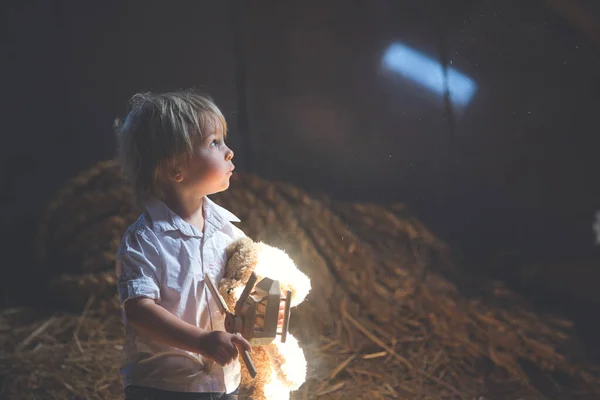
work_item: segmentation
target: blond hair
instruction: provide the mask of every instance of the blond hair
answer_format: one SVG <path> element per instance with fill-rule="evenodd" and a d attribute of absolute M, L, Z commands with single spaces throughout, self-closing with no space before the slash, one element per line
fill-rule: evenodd
<path fill-rule="evenodd" d="M 185 162 L 186 156 L 191 156 L 195 144 L 204 137 L 204 132 L 211 123 L 221 123 L 225 135 L 227 131 L 226 119 L 211 98 L 193 90 L 157 94 L 151 93 L 139 93 L 130 98 L 130 109 L 124 121 L 115 120 L 115 129 L 117 137 L 117 152 L 124 176 L 132 185 L 134 200 L 138 206 L 143 206 L 144 202 L 153 197 L 162 199 L 164 194 L 158 182 L 158 175 L 160 168 L 167 167 L 175 161 Z"/>

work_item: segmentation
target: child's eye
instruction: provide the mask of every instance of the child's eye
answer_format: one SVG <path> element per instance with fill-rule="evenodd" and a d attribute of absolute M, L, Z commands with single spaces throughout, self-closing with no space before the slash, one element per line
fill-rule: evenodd
<path fill-rule="evenodd" d="M 212 141 L 210 145 L 211 147 L 218 146 L 219 144 L 219 140 L 216 139 Z"/>

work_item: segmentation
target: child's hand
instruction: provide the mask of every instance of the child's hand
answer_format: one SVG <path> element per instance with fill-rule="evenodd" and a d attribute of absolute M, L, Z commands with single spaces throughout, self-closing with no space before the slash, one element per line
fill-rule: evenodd
<path fill-rule="evenodd" d="M 230 363 L 238 357 L 238 348 L 243 351 L 251 351 L 252 348 L 249 342 L 240 335 L 231 334 L 223 331 L 211 331 L 205 333 L 200 340 L 198 352 L 204 356 L 213 360 L 220 365 L 224 366 Z"/>

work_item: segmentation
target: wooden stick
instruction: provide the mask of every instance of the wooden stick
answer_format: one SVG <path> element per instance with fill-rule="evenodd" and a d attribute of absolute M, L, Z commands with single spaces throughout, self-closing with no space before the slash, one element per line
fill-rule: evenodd
<path fill-rule="evenodd" d="M 209 290 L 214 299 L 217 304 L 218 307 L 221 314 L 225 314 L 231 310 L 228 310 L 228 309 L 227 305 L 215 286 L 212 281 L 209 275 L 205 273 L 204 279 Z"/>
<path fill-rule="evenodd" d="M 353 354 L 334 369 L 330 374 L 328 378 L 329 380 L 333 380 L 340 372 L 344 370 L 349 363 L 356 358 L 356 354 Z"/>
<path fill-rule="evenodd" d="M 249 373 L 252 378 L 255 378 L 257 374 L 257 371 L 251 358 L 248 351 L 241 351 L 241 355 L 246 367 L 247 368 Z M 237 333 L 235 334 L 241 337 L 243 336 L 239 333 Z"/>
<path fill-rule="evenodd" d="M 383 379 L 383 376 L 381 374 L 365 370 L 361 369 L 353 368 L 348 368 L 347 370 L 352 372 L 356 374 L 360 374 L 369 376 L 380 379 Z"/>
<path fill-rule="evenodd" d="M 317 396 L 320 396 L 334 392 L 343 388 L 345 383 L 346 382 L 339 382 L 339 383 L 329 388 L 317 393 Z"/>
<path fill-rule="evenodd" d="M 86 316 L 94 301 L 94 296 L 90 296 L 87 301 L 78 320 L 78 322 L 76 328 L 73 333 L 73 338 L 78 348 L 81 353 L 84 353 L 84 351 L 79 340 L 79 332 Z"/>
<path fill-rule="evenodd" d="M 344 314 L 344 318 L 348 319 L 351 323 L 371 340 L 397 359 L 409 369 L 409 371 L 415 370 L 414 369 L 413 365 L 406 359 L 398 354 L 391 348 L 361 325 L 360 323 L 348 314 Z"/>
<path fill-rule="evenodd" d="M 53 316 L 52 316 L 42 324 L 35 330 L 22 342 L 18 345 L 16 351 L 19 352 L 25 347 L 33 340 L 42 333 L 50 326 L 53 324 L 57 317 Z"/>
<path fill-rule="evenodd" d="M 289 289 L 286 294 L 285 305 L 284 315 L 284 319 L 282 329 L 281 339 L 281 343 L 285 343 L 286 342 L 289 325 L 290 313 L 290 308 L 292 292 Z"/>
<path fill-rule="evenodd" d="M 383 357 L 387 355 L 388 353 L 384 351 L 382 352 L 372 353 L 363 355 L 362 359 L 369 359 Z"/>

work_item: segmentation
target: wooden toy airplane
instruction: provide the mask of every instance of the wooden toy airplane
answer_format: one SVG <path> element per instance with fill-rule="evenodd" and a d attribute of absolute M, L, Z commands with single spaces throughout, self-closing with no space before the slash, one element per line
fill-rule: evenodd
<path fill-rule="evenodd" d="M 208 275 L 205 275 L 205 280 L 211 293 L 216 300 L 221 313 L 225 315 L 225 331 L 234 334 L 239 334 L 249 341 L 251 345 L 266 345 L 271 343 L 277 335 L 281 335 L 281 342 L 285 344 L 289 325 L 290 313 L 291 291 L 287 291 L 285 300 L 281 298 L 280 282 L 269 278 L 264 278 L 256 285 L 257 277 L 253 271 L 240 297 L 236 303 L 234 313 L 231 312 Z M 242 352 L 242 358 L 250 374 L 254 378 L 256 374 L 256 369 L 248 352 Z M 277 325 L 281 300 L 285 302 L 285 308 L 282 332 L 277 332 Z"/>

